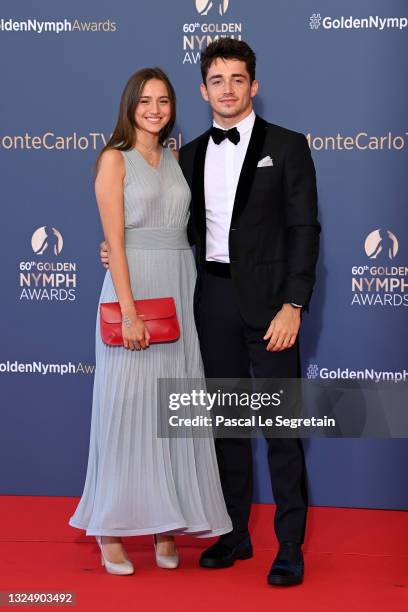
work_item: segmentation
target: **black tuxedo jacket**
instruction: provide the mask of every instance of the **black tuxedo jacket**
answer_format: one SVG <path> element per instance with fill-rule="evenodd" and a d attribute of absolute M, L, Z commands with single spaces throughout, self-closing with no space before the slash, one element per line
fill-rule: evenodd
<path fill-rule="evenodd" d="M 257 116 L 238 183 L 229 232 L 229 251 L 232 279 L 237 291 L 241 315 L 250 326 L 266 327 L 283 303 L 296 303 L 307 308 L 315 281 L 315 269 L 318 255 L 320 226 L 317 219 L 317 192 L 314 166 L 307 141 L 303 135 L 266 122 Z M 190 243 L 195 245 L 198 275 L 195 298 L 197 303 L 200 291 L 200 281 L 206 258 L 206 218 L 204 188 L 204 165 L 210 130 L 181 148 L 179 158 L 181 167 L 192 193 L 192 199 L 188 230 Z M 273 162 L 273 166 L 257 167 L 258 161 L 269 155 Z"/>

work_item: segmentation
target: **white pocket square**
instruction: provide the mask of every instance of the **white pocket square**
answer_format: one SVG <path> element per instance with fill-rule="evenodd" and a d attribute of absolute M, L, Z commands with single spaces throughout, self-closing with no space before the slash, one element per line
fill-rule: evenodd
<path fill-rule="evenodd" d="M 273 166 L 273 161 L 272 159 L 269 155 L 265 157 L 258 162 L 257 167 L 264 167 Z"/>

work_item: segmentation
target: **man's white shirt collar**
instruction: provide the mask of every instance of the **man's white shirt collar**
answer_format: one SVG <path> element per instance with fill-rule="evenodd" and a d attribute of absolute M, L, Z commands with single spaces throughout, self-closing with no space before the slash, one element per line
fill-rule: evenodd
<path fill-rule="evenodd" d="M 256 115 L 253 109 L 250 114 L 242 120 L 230 128 L 236 127 L 241 135 L 245 134 L 252 129 L 255 122 Z M 213 119 L 213 126 L 222 130 L 226 129 L 218 124 Z"/>

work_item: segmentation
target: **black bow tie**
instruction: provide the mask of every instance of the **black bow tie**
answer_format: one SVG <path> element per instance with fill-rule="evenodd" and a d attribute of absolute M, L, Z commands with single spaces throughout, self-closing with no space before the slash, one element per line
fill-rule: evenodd
<path fill-rule="evenodd" d="M 213 140 L 215 144 L 219 145 L 226 138 L 230 140 L 233 144 L 237 145 L 240 140 L 240 134 L 236 126 L 228 130 L 224 130 L 214 127 L 212 127 L 211 131 L 211 135 Z"/>

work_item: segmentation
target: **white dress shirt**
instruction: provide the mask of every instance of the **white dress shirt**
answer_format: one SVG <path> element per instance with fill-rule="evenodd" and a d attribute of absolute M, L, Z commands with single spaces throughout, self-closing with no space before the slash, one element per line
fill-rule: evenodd
<path fill-rule="evenodd" d="M 229 263 L 229 256 L 228 239 L 233 208 L 237 186 L 255 120 L 255 114 L 253 110 L 248 116 L 235 125 L 240 134 L 240 141 L 236 146 L 227 138 L 217 146 L 210 135 L 206 153 L 204 177 L 206 217 L 206 260 Z M 214 121 L 213 125 L 218 128 L 225 129 Z"/>

